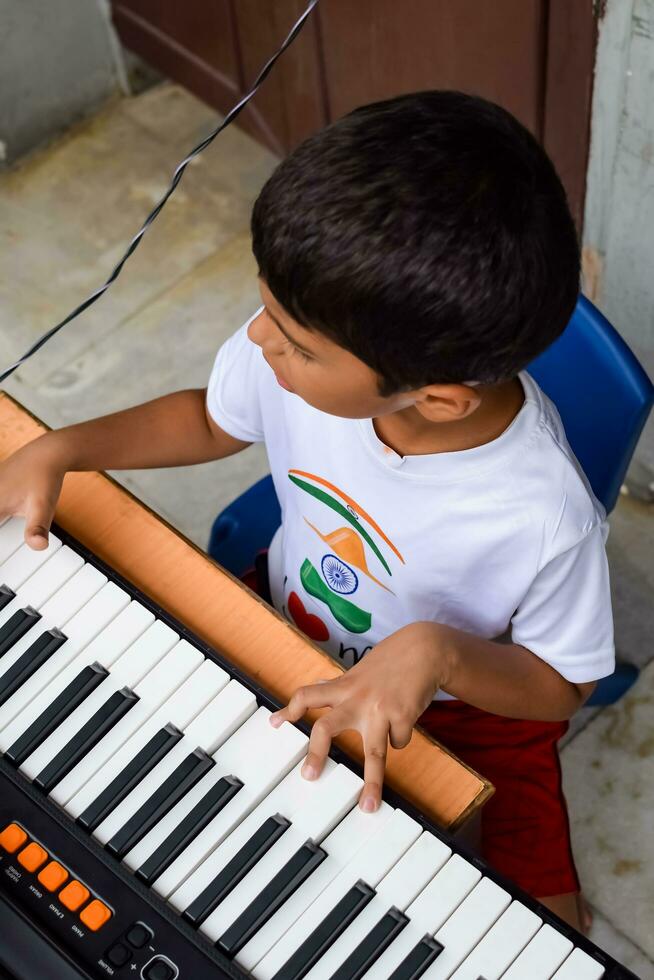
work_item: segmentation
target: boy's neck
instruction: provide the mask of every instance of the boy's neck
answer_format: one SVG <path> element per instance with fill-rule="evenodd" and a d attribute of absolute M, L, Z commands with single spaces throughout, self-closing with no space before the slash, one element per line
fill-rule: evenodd
<path fill-rule="evenodd" d="M 466 450 L 486 444 L 499 437 L 509 426 L 520 410 L 524 401 L 524 392 L 520 379 L 516 378 L 505 383 L 485 388 L 480 406 L 470 415 L 454 422 L 435 422 L 426 418 L 413 406 L 388 415 L 381 416 L 373 419 L 374 428 L 379 439 L 401 456 L 418 455 Z"/>

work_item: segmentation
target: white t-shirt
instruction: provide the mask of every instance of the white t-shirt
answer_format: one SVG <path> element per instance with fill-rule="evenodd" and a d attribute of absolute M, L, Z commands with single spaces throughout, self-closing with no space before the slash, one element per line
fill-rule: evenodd
<path fill-rule="evenodd" d="M 613 628 L 605 541 L 608 529 L 603 508 L 595 498 L 567 442 L 557 410 L 526 371 L 520 374 L 526 400 L 515 419 L 499 438 L 479 447 L 462 451 L 401 457 L 379 441 L 371 419 L 354 420 L 323 413 L 279 386 L 260 349 L 246 337 L 250 319 L 218 351 L 208 387 L 208 410 L 218 425 L 237 439 L 265 443 L 283 520 L 269 550 L 270 585 L 274 606 L 342 664 L 352 666 L 375 644 L 408 623 L 427 620 L 444 623 L 490 640 L 508 634 L 574 683 L 588 682 L 610 674 L 614 668 Z"/>

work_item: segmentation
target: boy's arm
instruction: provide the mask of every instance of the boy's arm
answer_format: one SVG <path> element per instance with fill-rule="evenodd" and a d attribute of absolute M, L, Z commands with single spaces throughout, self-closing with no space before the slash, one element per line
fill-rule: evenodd
<path fill-rule="evenodd" d="M 472 634 L 442 624 L 422 623 L 414 625 L 425 632 L 425 652 L 429 656 L 437 674 L 442 671 L 440 686 L 453 696 L 490 713 L 527 720 L 560 721 L 569 719 L 592 693 L 597 682 L 573 683 L 567 680 L 549 664 L 524 647 L 514 643 L 506 644 L 480 638 Z"/>
<path fill-rule="evenodd" d="M 206 389 L 176 392 L 123 411 L 47 433 L 24 447 L 0 465 L 0 518 L 16 515 L 26 516 L 25 540 L 37 550 L 46 547 L 48 533 L 65 474 L 71 471 L 165 467 L 205 462 L 229 456 L 247 447 L 249 443 L 234 438 L 221 429 L 210 417 L 206 408 Z"/>
<path fill-rule="evenodd" d="M 302 771 L 306 778 L 315 778 L 322 770 L 333 739 L 345 730 L 358 730 L 362 737 L 365 755 L 363 788 L 360 799 L 362 810 L 375 810 L 380 803 L 388 745 L 401 749 L 409 743 L 413 726 L 440 688 L 474 706 L 495 714 L 518 718 L 558 721 L 571 717 L 593 690 L 594 682 L 573 684 L 524 647 L 482 639 L 452 627 L 430 622 L 417 622 L 402 628 L 379 643 L 355 666 L 339 678 L 306 686 L 296 691 L 286 707 L 270 716 L 275 728 L 284 720 L 296 722 L 310 709 L 329 708 L 313 725 L 307 757 Z"/>

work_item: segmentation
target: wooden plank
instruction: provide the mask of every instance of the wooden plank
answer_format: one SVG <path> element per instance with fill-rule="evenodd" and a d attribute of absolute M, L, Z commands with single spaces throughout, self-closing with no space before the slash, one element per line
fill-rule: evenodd
<path fill-rule="evenodd" d="M 316 8 L 324 45 L 323 57 L 332 118 L 337 118 L 359 105 L 422 89 L 458 89 L 487 98 L 504 106 L 539 137 L 540 117 L 540 62 L 544 0 L 497 0 L 493 3 L 480 3 L 476 0 L 414 0 L 409 4 L 399 4 L 394 0 L 368 0 L 354 4 L 347 0 L 330 0 Z"/>
<path fill-rule="evenodd" d="M 590 124 L 597 31 L 597 23 L 592 4 L 587 0 L 550 0 L 548 12 L 543 107 L 542 142 L 553 161 L 565 187 L 573 216 L 580 234 L 582 229 L 587 167 L 590 141 Z"/>
<path fill-rule="evenodd" d="M 229 659 L 257 683 L 283 702 L 300 685 L 338 676 L 342 668 L 278 614 L 108 476 L 96 473 L 68 473 L 55 517 L 58 523 L 98 556 Z M 454 831 L 493 793 L 491 785 L 419 730 L 415 730 L 410 745 L 402 750 L 389 749 L 387 777 L 389 785 L 439 825 Z M 47 428 L 7 395 L 0 392 L 0 460 L 43 433 Z M 363 761 L 359 736 L 350 731 L 336 741 L 351 757 Z M 319 713 L 308 716 L 312 721 Z"/>
<path fill-rule="evenodd" d="M 168 2 L 162 6 L 159 0 L 114 0 L 112 7 L 113 22 L 124 46 L 136 52 L 159 71 L 182 84 L 197 96 L 226 115 L 242 97 L 244 80 L 232 0 L 222 0 L 210 6 L 196 0 L 181 4 Z M 240 113 L 237 125 L 279 155 L 283 155 L 285 149 L 274 128 L 253 100 Z"/>

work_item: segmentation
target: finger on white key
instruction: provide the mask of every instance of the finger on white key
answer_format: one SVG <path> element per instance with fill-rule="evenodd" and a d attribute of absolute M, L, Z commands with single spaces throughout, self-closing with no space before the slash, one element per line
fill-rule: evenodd
<path fill-rule="evenodd" d="M 549 980 L 558 968 L 562 964 L 573 948 L 572 942 L 566 937 L 546 923 L 536 934 L 505 974 L 502 980 Z"/>
<path fill-rule="evenodd" d="M 553 976 L 551 980 L 600 980 L 604 975 L 605 971 L 602 965 L 579 948 L 575 948 L 562 965 Z"/>
<path fill-rule="evenodd" d="M 96 662 L 108 669 L 112 669 L 113 661 L 119 658 L 136 635 L 144 629 L 153 617 L 147 610 L 138 603 L 132 602 L 89 644 L 33 698 L 15 718 L 6 734 L 8 744 L 12 743 L 50 704 L 84 667 Z M 40 665 L 36 660 L 33 651 L 28 650 L 21 659 L 26 659 L 25 675 L 30 676 Z M 0 700 L 4 702 L 4 691 L 10 678 L 7 673 L 0 681 Z M 148 669 L 148 659 L 147 654 L 137 660 L 138 665 L 143 664 L 144 669 Z M 17 670 L 21 665 L 19 659 L 11 670 Z M 129 686 L 132 681 L 125 678 L 123 684 Z"/>
<path fill-rule="evenodd" d="M 8 587 L 15 593 L 24 583 L 31 576 L 62 547 L 62 541 L 55 535 L 50 533 L 48 547 L 37 552 L 26 544 L 22 544 L 13 554 L 0 564 L 0 584 Z"/>
<path fill-rule="evenodd" d="M 454 974 L 452 980 L 477 980 L 481 975 L 487 980 L 498 980 L 536 933 L 542 922 L 535 913 L 519 902 L 514 901 L 499 918 L 464 961 Z"/>
<path fill-rule="evenodd" d="M 322 977 L 338 976 L 340 980 L 350 980 L 363 975 L 382 954 L 408 922 L 405 910 L 443 866 L 451 855 L 451 849 L 432 833 L 425 831 L 412 846 L 381 880 L 371 901 L 359 915 L 321 957 L 320 963 L 306 974 L 306 980 L 318 980 Z M 350 816 L 363 814 L 357 806 L 340 826 L 345 826 Z M 249 943 L 242 952 L 241 957 L 249 951 Z"/>
<path fill-rule="evenodd" d="M 290 826 L 280 839 L 255 865 L 213 912 L 200 927 L 201 931 L 213 941 L 220 940 L 221 948 L 231 956 L 235 955 L 251 937 L 251 933 L 261 924 L 261 918 L 252 914 L 257 905 L 261 903 L 265 916 L 271 917 L 285 895 L 283 888 L 275 888 L 274 879 L 297 859 L 307 839 L 318 845 L 355 803 L 361 787 L 359 778 L 347 767 L 339 765 L 325 777 L 309 782 L 312 789 L 308 804 L 295 814 Z M 311 856 L 307 854 L 308 866 L 312 868 Z M 268 884 L 272 890 L 271 894 L 265 891 Z"/>
<path fill-rule="evenodd" d="M 232 681 L 205 707 L 187 727 L 183 737 L 146 777 L 132 791 L 110 815 L 111 827 L 107 824 L 99 826 L 96 836 L 107 843 L 107 849 L 123 860 L 147 834 L 215 763 L 210 754 L 237 729 L 256 708 L 256 700 L 253 694 L 238 682 Z M 195 753 L 198 749 L 207 757 L 205 770 Z M 193 779 L 193 784 L 183 789 Z"/>
<path fill-rule="evenodd" d="M 135 693 L 140 699 L 134 710 L 96 747 L 92 762 L 87 758 L 80 763 L 53 792 L 53 798 L 63 805 L 73 819 L 78 819 L 100 794 L 104 792 L 155 734 L 167 725 L 169 715 L 176 715 L 176 704 L 189 692 L 187 686 L 190 678 L 204 662 L 202 655 L 182 641 L 174 646 L 136 687 Z M 159 624 L 155 622 L 141 642 L 153 645 L 157 641 L 167 646 L 169 638 L 164 635 L 153 636 L 153 632 Z M 86 829 L 93 829 L 92 825 L 82 822 Z"/>
<path fill-rule="evenodd" d="M 290 724 L 271 730 L 268 720 L 270 712 L 263 706 L 224 744 L 214 753 L 215 767 L 150 833 L 143 841 L 137 876 L 154 885 L 155 890 L 167 894 L 192 872 L 206 855 L 219 844 L 258 802 L 290 769 L 306 752 L 307 738 Z M 228 788 L 238 786 L 239 799 L 234 802 L 235 791 Z"/>
<path fill-rule="evenodd" d="M 391 816 L 377 829 L 371 820 L 369 841 L 356 854 L 283 936 L 258 965 L 257 977 L 270 978 L 282 970 L 285 976 L 303 978 L 373 898 L 379 881 L 401 858 L 420 835 L 420 825 L 401 810 L 391 810 Z M 237 957 L 238 964 L 245 966 L 241 950 Z"/>
<path fill-rule="evenodd" d="M 89 566 L 85 566 L 56 595 L 66 594 L 66 601 L 58 608 L 64 615 L 51 617 L 44 612 L 50 604 L 55 604 L 56 596 L 44 607 L 43 619 L 39 626 L 42 631 L 55 627 L 65 634 L 66 640 L 46 661 L 12 696 L 4 705 L 2 711 L 3 718 L 9 724 L 31 700 L 39 694 L 55 675 L 65 668 L 86 645 L 90 643 L 129 602 L 129 595 L 113 583 L 100 584 L 96 576 L 105 577 Z M 15 647 L 20 654 L 31 645 L 29 635 Z M 74 582 L 83 576 L 84 580 L 77 584 L 83 586 L 82 595 L 75 589 Z M 3 736 L 0 732 L 0 747 L 3 743 Z M 27 647 L 20 649 L 27 639 Z"/>
<path fill-rule="evenodd" d="M 412 952 L 426 935 L 432 936 L 450 917 L 480 880 L 482 872 L 458 855 L 453 855 L 407 908 L 406 912 L 409 922 L 371 967 L 366 975 L 366 980 L 386 980 Z"/>
<path fill-rule="evenodd" d="M 28 606 L 38 610 L 83 566 L 84 562 L 81 556 L 68 547 L 63 546 L 42 566 L 30 576 L 16 592 L 15 597 L 8 603 L 3 603 L 0 609 L 0 627 L 4 626 L 7 622 L 17 611 Z"/>
<path fill-rule="evenodd" d="M 218 905 L 223 888 L 218 879 L 266 822 L 278 814 L 290 822 L 299 810 L 307 806 L 312 798 L 312 783 L 301 775 L 309 739 L 304 736 L 300 762 L 252 806 L 236 824 L 223 829 L 217 839 L 213 825 L 209 828 L 212 832 L 210 851 L 205 851 L 206 840 L 201 840 L 203 858 L 196 864 L 186 866 L 191 868 L 191 873 L 168 899 L 171 905 L 183 913 L 185 919 L 198 927 Z M 245 781 L 245 786 L 231 805 L 235 811 L 244 806 L 243 797 L 259 773 L 256 768 Z M 336 763 L 328 757 L 319 778 L 324 779 L 336 770 Z M 277 731 L 298 732 L 289 722 L 285 722 Z M 193 844 L 182 857 L 186 860 L 196 857 Z M 160 881 L 156 881 L 155 888 L 161 896 L 167 893 L 159 889 Z"/>

